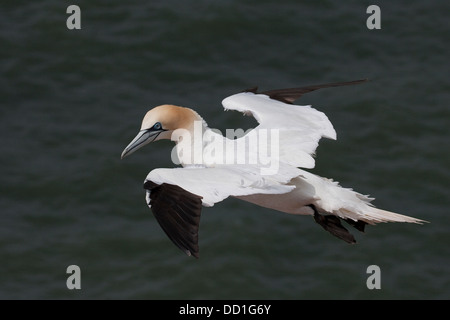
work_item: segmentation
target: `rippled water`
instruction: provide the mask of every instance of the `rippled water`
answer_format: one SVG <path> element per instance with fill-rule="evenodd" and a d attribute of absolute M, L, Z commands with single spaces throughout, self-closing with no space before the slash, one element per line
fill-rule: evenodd
<path fill-rule="evenodd" d="M 450 299 L 449 201 L 449 46 L 448 1 L 380 1 L 382 30 L 367 30 L 366 23 L 368 2 L 298 1 L 196 1 L 194 6 L 186 1 L 145 2 L 95 1 L 80 4 L 82 30 L 67 30 L 66 25 L 68 1 L 4 2 L 0 5 L 0 129 L 3 149 L 1 155 L 0 298 L 26 299 L 71 298 L 146 299 Z M 213 128 L 250 128 L 255 122 L 234 112 L 223 113 L 220 102 L 226 96 L 256 85 L 265 90 L 328 82 L 367 78 L 371 81 L 361 86 L 319 90 L 303 97 L 300 103 L 313 105 L 328 115 L 338 134 L 338 141 L 320 141 L 314 172 L 340 181 L 342 185 L 376 197 L 375 206 L 431 221 L 425 225 L 385 224 L 368 228 L 365 234 L 355 234 L 359 244 L 350 246 L 324 232 L 310 217 L 289 216 L 232 199 L 203 210 L 200 232 L 200 260 L 184 256 L 166 237 L 145 204 L 142 182 L 151 168 L 172 167 L 169 142 L 154 143 L 121 162 L 120 153 L 138 131 L 142 117 L 149 108 L 166 102 L 195 108 Z M 82 289 L 70 291 L 66 286 L 66 268 L 74 263 L 82 269 Z M 367 266 L 378 265 L 381 269 L 381 290 L 367 290 Z"/>

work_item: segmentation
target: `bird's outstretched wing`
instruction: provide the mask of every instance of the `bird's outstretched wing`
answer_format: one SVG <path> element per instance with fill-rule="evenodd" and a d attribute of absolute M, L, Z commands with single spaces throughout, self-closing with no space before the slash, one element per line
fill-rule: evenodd
<path fill-rule="evenodd" d="M 203 206 L 212 206 L 216 203 L 222 201 L 230 196 L 242 196 L 254 194 L 281 194 L 286 193 L 296 188 L 291 185 L 286 185 L 291 179 L 300 175 L 302 170 L 281 164 L 277 173 L 269 176 L 264 176 L 260 174 L 260 167 L 249 165 L 219 165 L 211 167 L 160 168 L 152 170 L 147 176 L 146 180 L 160 185 L 165 183 L 175 185 L 191 193 L 201 197 Z"/>
<path fill-rule="evenodd" d="M 147 203 L 161 227 L 174 244 L 187 254 L 199 258 L 198 233 L 202 206 L 212 206 L 230 196 L 241 196 L 253 194 L 280 194 L 292 191 L 295 187 L 291 185 L 284 185 L 294 177 L 299 175 L 300 170 L 286 166 L 282 167 L 277 174 L 266 177 L 259 175 L 257 166 L 238 165 L 234 166 L 218 166 L 214 168 L 203 168 L 195 167 L 164 169 L 154 169 L 148 175 L 144 183 Z"/>
<path fill-rule="evenodd" d="M 242 112 L 245 114 L 250 114 L 261 124 L 254 130 L 249 132 L 247 135 L 258 135 L 261 130 L 277 130 L 279 139 L 279 160 L 295 167 L 313 168 L 315 164 L 313 156 L 319 141 L 323 137 L 336 139 L 336 133 L 331 123 L 325 114 L 309 106 L 292 105 L 293 102 L 306 93 L 323 88 L 349 85 L 361 83 L 367 80 L 359 80 L 357 81 L 324 84 L 290 89 L 284 89 L 265 91 L 258 93 L 256 88 L 227 97 L 221 102 L 226 110 L 234 110 Z"/>

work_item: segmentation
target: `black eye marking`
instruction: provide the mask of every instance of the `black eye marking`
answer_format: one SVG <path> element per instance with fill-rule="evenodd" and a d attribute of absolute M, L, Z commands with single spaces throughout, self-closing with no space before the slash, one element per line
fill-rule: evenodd
<path fill-rule="evenodd" d="M 156 122 L 152 128 L 152 130 L 161 130 L 162 128 L 162 126 L 160 122 Z"/>

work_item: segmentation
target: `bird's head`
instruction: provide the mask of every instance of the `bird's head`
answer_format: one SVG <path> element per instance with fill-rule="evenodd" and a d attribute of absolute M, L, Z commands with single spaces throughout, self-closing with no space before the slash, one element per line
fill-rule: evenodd
<path fill-rule="evenodd" d="M 127 147 L 122 152 L 121 159 L 129 155 L 145 145 L 151 142 L 164 139 L 172 139 L 173 132 L 178 129 L 182 129 L 191 130 L 195 121 L 203 121 L 201 117 L 196 112 L 191 109 L 172 105 L 162 105 L 149 110 L 146 114 L 143 119 L 140 131 Z"/>

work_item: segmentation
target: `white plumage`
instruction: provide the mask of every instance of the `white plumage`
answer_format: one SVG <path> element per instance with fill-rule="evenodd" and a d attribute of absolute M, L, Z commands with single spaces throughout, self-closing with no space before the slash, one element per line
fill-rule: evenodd
<path fill-rule="evenodd" d="M 332 139 L 336 139 L 336 133 L 331 123 L 324 113 L 320 112 L 309 106 L 301 106 L 288 104 L 272 99 L 267 95 L 244 92 L 226 98 L 221 102 L 226 110 L 234 110 L 253 115 L 260 125 L 248 134 L 255 134 L 259 130 L 268 130 L 275 129 L 279 130 L 279 136 L 280 160 L 296 167 L 313 168 L 315 163 L 313 155 L 318 145 L 319 140 L 323 137 Z"/>
<path fill-rule="evenodd" d="M 254 117 L 260 124 L 244 136 L 237 139 L 229 139 L 209 128 L 204 120 L 194 110 L 170 105 L 160 106 L 149 111 L 144 118 L 140 132 L 124 151 L 122 158 L 149 142 L 161 139 L 172 139 L 176 144 L 178 158 L 183 168 L 155 169 L 148 174 L 144 186 L 147 191 L 147 202 L 164 230 L 174 243 L 189 255 L 198 256 L 198 226 L 200 217 L 201 205 L 209 207 L 231 196 L 265 207 L 292 214 L 311 215 L 325 230 L 350 243 L 355 243 L 354 238 L 341 223 L 341 219 L 363 232 L 365 224 L 384 222 L 399 222 L 422 223 L 422 220 L 375 208 L 370 202 L 374 199 L 340 186 L 337 182 L 316 175 L 299 168 L 313 168 L 315 164 L 313 156 L 321 137 L 336 139 L 336 132 L 325 114 L 311 107 L 290 104 L 304 93 L 322 88 L 360 83 L 356 81 L 290 89 L 275 90 L 259 93 L 255 91 L 238 93 L 222 100 L 225 110 L 235 110 Z"/>

